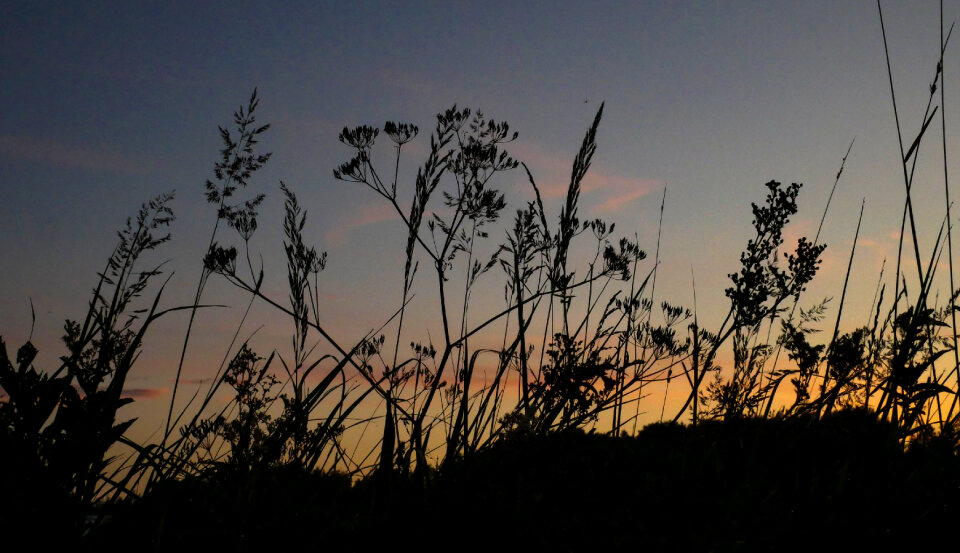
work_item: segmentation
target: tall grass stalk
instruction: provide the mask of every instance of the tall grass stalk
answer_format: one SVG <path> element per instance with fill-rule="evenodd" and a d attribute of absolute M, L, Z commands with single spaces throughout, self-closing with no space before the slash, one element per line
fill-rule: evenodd
<path fill-rule="evenodd" d="M 648 237 L 616 238 L 614 223 L 582 216 L 581 192 L 598 146 L 604 105 L 593 115 L 574 158 L 558 214 L 548 211 L 532 170 L 507 152 L 518 133 L 478 111 L 454 106 L 439 113 L 414 178 L 405 183 L 399 168 L 420 128 L 407 122 L 345 127 L 338 137 L 352 155 L 332 172 L 336 180 L 365 186 L 392 207 L 405 230 L 395 247 L 404 250 L 398 304 L 385 309 L 381 321 L 353 342 L 345 341 L 324 324 L 320 276 L 328 257 L 308 241 L 307 216 L 292 187 L 281 181 L 287 297 L 268 294 L 266 267 L 254 265 L 250 244 L 263 194 L 233 204 L 233 198 L 271 157 L 253 150 L 268 125 L 256 126 L 257 92 L 233 115 L 237 134 L 221 128 L 222 149 L 205 193 L 217 213 L 191 305 L 161 309 L 163 284 L 137 324 L 122 319 L 162 266 L 135 272 L 137 257 L 167 240 L 152 233 L 172 220 L 166 195 L 148 204 L 125 230 L 97 284 L 84 323 L 67 322 L 68 355 L 50 377 L 31 366 L 37 351 L 27 342 L 12 360 L 0 347 L 0 384 L 10 399 L 0 404 L 5 440 L 29 459 L 31 475 L 56 480 L 62 503 L 91 509 L 103 497 L 115 502 L 188 480 L 218 480 L 243 499 L 247 484 L 278 470 L 346 473 L 359 479 L 375 475 L 374 511 L 385 517 L 403 485 L 427 486 L 435 475 L 502 442 L 526 440 L 573 429 L 599 430 L 614 436 L 636 432 L 650 386 L 664 385 L 659 418 L 708 428 L 707 421 L 758 418 L 820 419 L 848 407 L 894 425 L 902 444 L 946 433 L 955 426 L 960 369 L 956 340 L 951 211 L 946 155 L 943 60 L 950 32 L 941 35 L 938 67 L 919 129 L 909 147 L 904 143 L 881 7 L 878 3 L 905 193 L 892 298 L 886 305 L 883 265 L 866 326 L 841 332 L 865 206 L 863 199 L 831 334 L 825 344 L 810 343 L 819 323 L 827 318 L 827 299 L 806 308 L 799 300 L 822 263 L 821 232 L 854 141 L 845 152 L 813 239 L 785 245 L 784 230 L 798 212 L 801 183 L 766 182 L 764 201 L 751 204 L 752 230 L 724 293 L 729 305 L 719 325 L 706 329 L 691 266 L 692 310 L 657 299 L 666 192 L 664 186 L 652 265 L 640 245 Z M 190 311 L 160 442 L 139 444 L 125 434 L 132 422 L 116 422 L 127 378 L 150 323 L 172 311 Z M 220 278 L 250 300 L 223 360 L 197 407 L 201 389 L 175 414 L 190 341 L 209 279 Z M 913 210 L 913 183 L 922 142 L 939 109 L 944 162 L 946 216 L 925 264 Z M 286 317 L 291 326 L 289 348 L 259 353 L 241 330 L 255 301 Z M 506 196 L 497 188 L 501 176 L 522 166 L 533 196 L 508 217 Z M 950 295 L 942 307 L 934 282 L 944 249 L 950 270 Z M 917 266 L 917 283 L 909 284 L 900 263 L 907 231 Z M 132 447 L 135 456 L 110 473 L 108 451 L 117 443 Z M 394 146 L 387 171 L 378 170 L 376 140 L 382 133 Z M 474 297 L 498 276 L 504 288 L 502 305 Z M 670 389 L 687 393 L 677 412 L 666 412 Z M 793 386 L 794 403 L 780 407 L 778 394 L 784 381 Z M 436 327 L 414 327 L 412 310 L 432 318 Z M 424 291 L 435 294 L 436 311 L 420 309 Z M 150 530 L 162 536 L 168 505 Z M 229 389 L 231 400 L 220 406 L 213 396 Z M 781 351 L 789 359 L 788 367 L 778 367 Z M 732 353 L 732 364 L 720 367 L 725 353 Z M 577 251 L 593 252 L 585 260 L 574 259 Z M 223 236 L 224 224 L 240 238 Z"/>

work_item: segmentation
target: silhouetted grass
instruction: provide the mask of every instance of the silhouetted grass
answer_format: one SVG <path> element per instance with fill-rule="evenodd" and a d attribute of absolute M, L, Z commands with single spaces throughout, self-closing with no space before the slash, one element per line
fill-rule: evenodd
<path fill-rule="evenodd" d="M 652 424 L 632 438 L 570 431 L 506 439 L 484 451 L 447 464 L 424 489 L 411 479 L 396 481 L 396 493 L 386 498 L 372 476 L 352 486 L 346 476 L 312 473 L 288 467 L 241 476 L 227 472 L 168 484 L 121 510 L 101 530 L 97 540 L 172 551 L 202 545 L 246 549 L 320 545 L 341 539 L 361 547 L 415 548 L 426 551 L 445 551 L 462 541 L 491 548 L 576 551 L 610 547 L 655 550 L 713 551 L 831 549 L 844 546 L 860 550 L 889 550 L 893 545 L 915 547 L 935 538 L 928 528 L 941 528 L 960 513 L 960 464 L 950 444 L 916 444 L 905 453 L 899 443 L 896 427 L 864 411 L 844 410 L 822 418 L 710 420 L 694 427 L 670 423 Z"/>
<path fill-rule="evenodd" d="M 844 334 L 839 329 L 859 231 L 859 220 L 834 320 L 825 300 L 808 304 L 803 294 L 817 273 L 824 248 L 817 237 L 785 245 L 784 230 L 798 210 L 801 185 L 768 181 L 762 201 L 751 205 L 753 232 L 724 293 L 730 304 L 720 326 L 705 329 L 696 310 L 654 299 L 660 237 L 652 264 L 635 239 L 618 238 L 613 222 L 580 218 L 580 191 L 597 147 L 604 106 L 593 116 L 572 164 L 570 180 L 558 214 L 547 212 L 533 172 L 507 152 L 518 133 L 479 112 L 454 106 L 438 114 L 426 154 L 408 187 L 399 178 L 400 155 L 420 129 L 410 123 L 386 122 L 382 132 L 396 156 L 384 171 L 374 161 L 380 127 L 345 127 L 339 137 L 353 156 L 333 171 L 335 179 L 367 187 L 391 206 L 406 229 L 395 245 L 404 252 L 399 302 L 371 332 L 342 344 L 323 324 L 320 277 L 328 257 L 308 241 L 307 216 L 292 187 L 282 182 L 287 295 L 272 298 L 263 286 L 268 270 L 251 247 L 264 194 L 237 200 L 271 156 L 258 150 L 257 92 L 234 115 L 234 129 L 219 129 L 223 145 L 204 192 L 215 213 L 192 304 L 161 310 L 161 286 L 146 307 L 136 305 L 162 268 L 139 270 L 138 259 L 167 240 L 153 233 L 173 221 L 166 194 L 149 203 L 127 224 L 99 279 L 83 322 L 67 321 L 62 365 L 50 372 L 32 366 L 37 350 L 27 341 L 12 360 L 0 341 L 0 383 L 7 397 L 0 405 L 0 481 L 6 494 L 0 521 L 42 546 L 68 544 L 149 549 L 323 547 L 342 540 L 405 549 L 470 548 L 475 535 L 517 547 L 569 550 L 638 546 L 659 550 L 741 550 L 915 547 L 950 525 L 958 510 L 960 422 L 954 313 L 958 291 L 938 306 L 934 280 L 944 247 L 952 264 L 948 193 L 943 226 L 928 257 L 921 257 L 911 197 L 917 153 L 939 106 L 933 106 L 947 33 L 922 124 L 907 150 L 900 152 L 906 192 L 901 236 L 912 245 L 916 276 L 897 258 L 892 301 L 880 287 L 872 320 Z M 195 321 L 209 280 L 220 279 L 247 295 L 246 313 L 259 301 L 290 317 L 290 348 L 261 355 L 236 331 L 209 386 L 177 413 L 174 407 Z M 156 443 L 137 443 L 126 435 L 132 421 L 116 421 L 124 386 L 151 322 L 176 309 L 189 311 L 164 432 Z M 533 198 L 510 214 L 497 178 L 522 166 Z M 436 292 L 435 329 L 410 328 L 414 286 Z M 652 383 L 665 383 L 688 391 L 680 410 L 666 414 L 666 399 L 646 397 Z M 502 284 L 503 304 L 479 310 L 471 299 L 481 283 Z M 662 421 L 635 432 L 642 401 L 660 409 Z M 360 432 L 380 437 L 371 450 L 358 450 Z M 215 393 L 229 388 L 233 399 L 225 406 L 214 405 Z M 821 324 L 834 329 L 824 343 L 811 343 Z M 720 351 L 734 354 L 731 367 L 717 364 Z M 499 347 L 477 347 L 492 335 L 501 339 Z M 592 258 L 574 259 L 578 247 L 594 252 Z"/>
<path fill-rule="evenodd" d="M 846 411 L 819 420 L 808 418 L 709 421 L 694 427 L 666 423 L 651 425 L 633 438 L 616 439 L 609 436 L 571 432 L 533 440 L 505 441 L 480 455 L 452 466 L 437 481 L 435 505 L 456 505 L 451 511 L 468 520 L 497 522 L 505 528 L 522 529 L 524 545 L 583 551 L 599 545 L 660 550 L 775 550 L 826 547 L 820 540 L 830 540 L 828 549 L 843 542 L 856 548 L 916 539 L 915 530 L 956 515 L 958 466 L 955 455 L 923 448 L 904 454 L 897 441 L 896 429 L 865 412 Z"/>

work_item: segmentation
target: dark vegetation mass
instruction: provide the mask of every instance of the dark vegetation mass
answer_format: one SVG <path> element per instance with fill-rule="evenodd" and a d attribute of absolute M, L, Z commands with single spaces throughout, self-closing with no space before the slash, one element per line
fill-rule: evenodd
<path fill-rule="evenodd" d="M 934 534 L 919 528 L 950 528 L 960 500 L 960 468 L 949 440 L 929 442 L 903 453 L 893 424 L 879 422 L 869 411 L 853 410 L 836 412 L 820 420 L 804 418 L 706 421 L 694 427 L 670 423 L 651 424 L 631 438 L 569 430 L 542 437 L 509 437 L 475 455 L 450 463 L 425 486 L 399 479 L 389 490 L 373 477 L 352 486 L 345 475 L 311 473 L 283 467 L 265 468 L 246 474 L 220 472 L 204 480 L 172 483 L 116 514 L 94 539 L 176 550 L 204 545 L 235 549 L 303 545 L 317 547 L 340 540 L 368 547 L 392 547 L 402 550 L 445 551 L 460 542 L 466 550 L 481 548 L 582 551 L 604 548 L 668 551 L 804 550 L 817 549 L 887 550 L 894 545 L 908 550 L 934 542 Z"/>
<path fill-rule="evenodd" d="M 705 328 L 696 310 L 660 301 L 655 294 L 661 237 L 618 238 L 612 222 L 580 218 L 580 187 L 596 152 L 602 104 L 574 157 L 569 185 L 557 215 L 547 210 L 533 172 L 507 152 L 518 133 L 479 112 L 455 106 L 438 114 L 413 182 L 403 183 L 399 169 L 404 148 L 420 131 L 409 122 L 344 128 L 339 137 L 352 155 L 332 173 L 336 180 L 367 188 L 394 209 L 407 232 L 396 241 L 405 262 L 396 272 L 401 301 L 377 329 L 347 344 L 326 326 L 320 290 L 328 255 L 309 243 L 305 211 L 291 186 L 281 183 L 287 296 L 271 297 L 264 284 L 268 271 L 251 245 L 264 195 L 250 192 L 254 176 L 271 158 L 257 144 L 269 126 L 256 123 L 257 92 L 234 115 L 234 127 L 220 129 L 223 146 L 204 194 L 212 209 L 212 230 L 191 305 L 163 307 L 162 265 L 142 266 L 169 239 L 172 193 L 149 201 L 126 225 L 94 288 L 87 314 L 64 324 L 65 353 L 53 371 L 34 367 L 37 351 L 29 341 L 12 355 L 0 341 L 0 480 L 2 533 L 38 544 L 164 550 L 222 547 L 237 550 L 299 545 L 317 549 L 341 542 L 425 550 L 483 546 L 583 550 L 609 546 L 678 550 L 716 550 L 914 547 L 953 526 L 960 487 L 956 292 L 937 295 L 933 278 L 945 264 L 954 287 L 949 189 L 944 170 L 945 210 L 941 229 L 928 256 L 922 256 L 910 194 L 918 152 L 942 103 L 942 50 L 923 123 L 900 151 L 906 195 L 893 290 L 878 285 L 870 321 L 850 332 L 840 332 L 849 268 L 837 304 L 804 298 L 825 247 L 816 236 L 785 245 L 784 228 L 798 211 L 799 184 L 766 183 L 763 202 L 752 205 L 753 228 L 725 294 L 730 306 L 718 328 Z M 232 286 L 251 304 L 262 301 L 290 318 L 290 343 L 263 356 L 237 335 L 208 387 L 185 403 L 182 374 L 209 283 Z M 125 386 L 152 323 L 177 311 L 187 320 L 163 433 L 148 444 L 130 439 L 131 420 L 121 420 Z M 511 170 L 530 185 L 530 200 L 510 210 L 497 178 Z M 434 328 L 414 328 L 408 320 L 423 289 L 437 294 Z M 472 294 L 492 281 L 503 287 L 502 305 L 475 305 Z M 686 398 L 679 407 L 666 404 L 670 387 Z M 719 352 L 732 352 L 732 364 L 720 366 Z M 222 390 L 232 394 L 226 406 L 215 399 Z M 641 428 L 643 412 L 660 422 Z M 653 244 L 652 260 L 639 242 Z"/>

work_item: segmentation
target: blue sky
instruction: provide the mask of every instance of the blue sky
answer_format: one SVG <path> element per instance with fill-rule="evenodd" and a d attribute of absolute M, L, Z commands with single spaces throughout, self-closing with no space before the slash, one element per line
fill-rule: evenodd
<path fill-rule="evenodd" d="M 864 325 L 883 257 L 894 255 L 904 187 L 876 4 L 850 1 L 714 1 L 700 2 L 362 2 L 248 3 L 106 2 L 74 3 L 4 2 L 0 9 L 0 241 L 4 270 L 0 296 L 0 335 L 14 348 L 30 334 L 30 298 L 38 311 L 34 336 L 43 362 L 54 363 L 64 318 L 82 316 L 90 288 L 114 244 L 115 232 L 143 201 L 175 188 L 173 240 L 156 259 L 175 272 L 167 298 L 169 306 L 188 302 L 215 214 L 202 196 L 220 145 L 217 130 L 257 86 L 261 95 L 260 121 L 273 124 L 261 144 L 275 155 L 253 186 L 268 195 L 255 245 L 263 252 L 274 294 L 283 299 L 280 178 L 292 187 L 309 213 L 308 234 L 330 257 L 323 279 L 330 324 L 346 342 L 385 320 L 398 305 L 403 266 L 399 224 L 370 191 L 333 180 L 332 169 L 351 155 L 336 139 L 342 126 L 398 120 L 420 124 L 421 134 L 401 163 L 401 183 L 411 184 L 436 113 L 456 103 L 508 122 L 521 136 L 507 149 L 530 165 L 556 214 L 576 149 L 601 101 L 606 102 L 593 168 L 583 196 L 582 216 L 608 218 L 624 235 L 638 234 L 641 246 L 653 256 L 662 188 L 667 186 L 658 297 L 691 306 L 693 271 L 701 318 L 716 325 L 727 309 L 723 291 L 750 234 L 750 202 L 762 201 L 767 180 L 805 183 L 788 240 L 813 235 L 847 144 L 857 138 L 821 237 L 828 247 L 820 279 L 811 288 L 806 301 L 838 296 L 862 198 L 867 204 L 848 302 L 855 308 L 850 325 Z M 927 1 L 884 5 L 902 124 L 909 141 L 918 130 L 938 52 L 938 3 Z M 941 154 L 929 145 L 921 153 L 915 201 L 921 225 L 921 250 L 928 255 L 944 212 Z M 211 357 L 223 356 L 242 304 L 225 288 L 212 290 L 212 299 L 235 306 L 209 315 L 187 373 L 201 379 Z M 185 318 L 170 317 L 144 351 L 143 389 L 163 389 L 172 373 L 168 350 L 183 332 Z M 948 148 L 958 149 L 954 110 L 960 65 L 951 43 L 946 64 Z M 264 348 L 285 348 L 287 329 L 270 326 L 278 319 L 267 310 L 258 311 Z M 521 202 L 530 196 L 521 171 L 499 180 L 509 199 Z M 960 15 L 960 3 L 945 2 L 947 22 Z M 425 298 L 418 308 L 429 327 L 431 304 Z"/>

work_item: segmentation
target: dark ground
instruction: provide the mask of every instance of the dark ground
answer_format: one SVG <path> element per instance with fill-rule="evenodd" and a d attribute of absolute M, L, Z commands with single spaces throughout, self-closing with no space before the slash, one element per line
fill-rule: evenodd
<path fill-rule="evenodd" d="M 395 474 L 388 483 L 374 476 L 352 487 L 346 477 L 277 469 L 240 477 L 222 474 L 208 479 L 176 483 L 113 513 L 109 522 L 85 541 L 96 549 L 266 551 L 294 548 L 303 551 L 341 549 L 334 544 L 355 543 L 358 551 L 374 547 L 397 551 L 595 551 L 599 549 L 647 551 L 751 551 L 914 550 L 950 536 L 960 516 L 960 464 L 952 444 L 935 440 L 902 452 L 894 429 L 858 412 L 845 412 L 820 420 L 747 420 L 703 423 L 694 428 L 669 424 L 650 425 L 633 439 L 570 432 L 537 439 L 515 438 L 443 468 L 424 489 Z"/>

